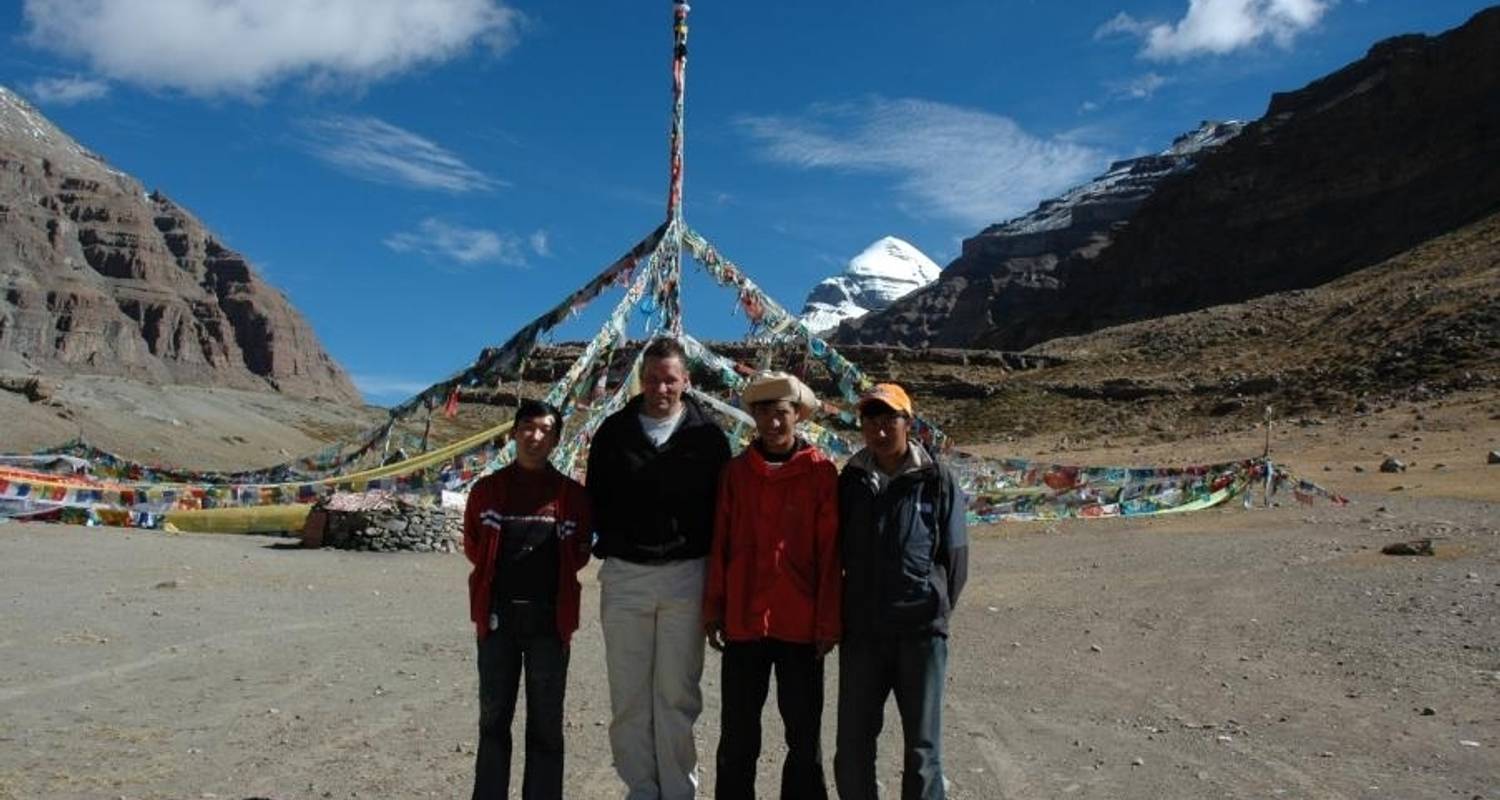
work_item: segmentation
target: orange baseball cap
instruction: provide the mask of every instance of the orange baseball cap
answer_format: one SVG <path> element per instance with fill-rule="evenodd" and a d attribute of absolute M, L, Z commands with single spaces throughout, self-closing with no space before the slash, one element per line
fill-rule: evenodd
<path fill-rule="evenodd" d="M 914 415 L 912 401 L 904 389 L 899 385 L 892 383 L 878 383 L 860 397 L 857 407 L 862 415 L 867 404 L 878 402 L 885 405 L 892 409 L 909 417 Z"/>

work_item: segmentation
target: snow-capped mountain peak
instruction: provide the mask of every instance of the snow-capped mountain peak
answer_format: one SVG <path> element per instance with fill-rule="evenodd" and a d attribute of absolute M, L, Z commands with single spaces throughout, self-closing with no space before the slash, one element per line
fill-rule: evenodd
<path fill-rule="evenodd" d="M 809 292 L 800 320 L 815 332 L 824 333 L 831 331 L 842 321 L 885 308 L 897 299 L 935 280 L 940 272 L 939 266 L 914 246 L 896 237 L 887 236 L 871 244 L 851 260 L 842 272 L 819 283 Z"/>

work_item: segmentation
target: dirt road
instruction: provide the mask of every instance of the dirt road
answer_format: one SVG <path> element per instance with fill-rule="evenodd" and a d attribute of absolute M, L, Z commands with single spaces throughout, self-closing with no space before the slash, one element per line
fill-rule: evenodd
<path fill-rule="evenodd" d="M 954 798 L 1135 797 L 1500 798 L 1500 507 L 1494 503 L 1397 493 L 1357 497 L 1355 506 L 1211 512 L 1161 520 L 1014 525 L 976 530 L 971 584 L 956 618 L 946 710 L 945 759 Z M 301 551 L 278 539 L 10 524 L 0 533 L 0 798 L 391 798 L 467 796 L 475 737 L 475 680 L 461 556 Z M 581 799 L 619 797 L 606 742 L 607 700 L 592 567 L 570 673 L 567 796 Z M 718 715 L 718 658 L 709 654 L 699 738 L 704 787 L 711 787 Z M 760 796 L 773 796 L 781 730 L 769 703 Z M 1437 558 L 1397 558 L 1377 553 L 1388 541 L 1439 536 Z M 886 786 L 897 786 L 898 728 L 891 717 L 882 742 L 880 770 Z M 831 669 L 824 755 L 831 763 L 834 687 Z"/>

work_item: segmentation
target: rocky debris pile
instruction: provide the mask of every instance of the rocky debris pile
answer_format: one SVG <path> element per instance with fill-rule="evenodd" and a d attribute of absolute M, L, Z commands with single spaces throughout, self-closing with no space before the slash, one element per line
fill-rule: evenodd
<path fill-rule="evenodd" d="M 462 537 L 462 513 L 457 510 L 410 502 L 402 497 L 380 492 L 361 494 L 336 494 L 319 504 L 309 515 L 302 537 L 304 547 L 329 547 L 339 549 L 380 552 L 412 551 L 453 553 L 460 549 Z"/>

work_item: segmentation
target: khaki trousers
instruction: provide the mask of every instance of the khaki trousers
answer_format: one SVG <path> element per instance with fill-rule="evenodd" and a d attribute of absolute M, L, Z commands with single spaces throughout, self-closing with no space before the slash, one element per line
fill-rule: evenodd
<path fill-rule="evenodd" d="M 626 786 L 626 800 L 693 800 L 699 779 L 693 726 L 702 709 L 701 683 L 705 641 L 702 629 L 702 603 L 706 560 L 693 559 L 646 566 L 610 557 L 600 569 L 601 612 L 612 712 L 609 734 L 615 769 Z"/>

